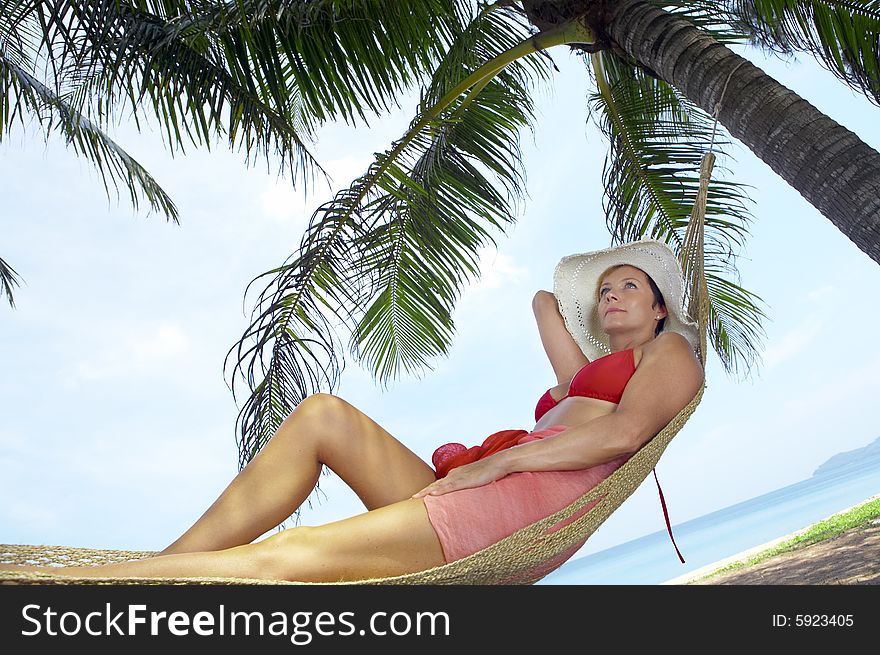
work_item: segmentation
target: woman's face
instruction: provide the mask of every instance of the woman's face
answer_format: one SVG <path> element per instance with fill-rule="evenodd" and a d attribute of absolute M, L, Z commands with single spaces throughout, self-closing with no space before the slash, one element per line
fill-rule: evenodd
<path fill-rule="evenodd" d="M 661 305 L 657 304 L 646 274 L 640 269 L 626 264 L 608 270 L 601 278 L 598 291 L 599 298 L 598 307 L 600 324 L 606 333 L 623 330 L 636 330 L 644 328 L 653 332 L 659 318 L 667 317 L 667 310 Z"/>

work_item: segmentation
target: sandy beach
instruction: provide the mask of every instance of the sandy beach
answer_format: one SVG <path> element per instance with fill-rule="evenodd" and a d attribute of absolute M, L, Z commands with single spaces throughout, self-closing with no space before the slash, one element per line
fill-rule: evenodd
<path fill-rule="evenodd" d="M 794 584 L 818 585 L 827 584 L 880 584 L 880 517 L 864 525 L 851 529 L 819 542 L 800 546 L 790 551 L 776 555 L 755 564 L 724 573 L 710 574 L 732 564 L 749 560 L 780 544 L 809 531 L 814 526 L 809 526 L 662 583 L 668 585 L 701 584 L 705 585 Z M 868 502 L 878 499 L 880 495 L 876 495 L 854 506 L 835 513 L 836 515 Z"/>

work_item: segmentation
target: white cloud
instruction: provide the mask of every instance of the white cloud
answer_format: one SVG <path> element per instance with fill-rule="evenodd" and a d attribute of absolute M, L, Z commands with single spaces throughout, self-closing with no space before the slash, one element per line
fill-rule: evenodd
<path fill-rule="evenodd" d="M 282 178 L 269 183 L 258 197 L 259 208 L 264 215 L 280 223 L 285 223 L 302 219 L 305 211 L 305 204 L 302 193 L 295 190 L 288 180 Z"/>
<path fill-rule="evenodd" d="M 471 290 L 491 290 L 498 289 L 511 282 L 518 282 L 529 279 L 529 272 L 527 268 L 518 266 L 513 258 L 499 253 L 492 248 L 484 247 L 479 250 L 479 259 L 480 279 L 472 285 Z"/>
<path fill-rule="evenodd" d="M 841 376 L 824 371 L 822 375 L 822 383 L 816 385 L 807 392 L 801 392 L 787 400 L 782 406 L 779 419 L 783 425 L 789 425 L 796 421 L 810 425 L 811 419 L 833 416 L 835 411 L 847 407 L 858 393 L 870 393 L 869 390 L 877 386 L 877 371 L 880 366 L 880 357 L 876 356 L 872 359 L 863 360 L 859 365 L 849 367 L 840 373 L 845 376 L 845 383 L 841 382 Z"/>
<path fill-rule="evenodd" d="M 151 326 L 136 328 L 122 326 L 116 333 L 126 335 L 119 340 L 108 344 L 74 364 L 69 382 L 90 381 L 123 376 L 132 372 L 143 372 L 164 366 L 171 360 L 178 358 L 190 350 L 190 340 L 184 328 L 177 324 L 165 320 Z"/>
<path fill-rule="evenodd" d="M 344 156 L 321 164 L 324 169 L 330 175 L 334 191 L 349 185 L 354 179 L 364 174 L 374 159 L 371 157 L 364 157 Z M 318 186 L 319 196 L 321 187 Z"/>
<path fill-rule="evenodd" d="M 768 371 L 780 363 L 797 355 L 807 349 L 823 328 L 823 322 L 815 315 L 811 315 L 799 325 L 785 334 L 775 343 L 767 348 L 763 357 L 765 367 Z"/>
<path fill-rule="evenodd" d="M 40 502 L 34 502 L 27 498 L 19 498 L 13 503 L 2 506 L 2 524 L 10 526 L 38 531 L 49 530 L 58 523 L 61 511 L 45 504 Z"/>
<path fill-rule="evenodd" d="M 831 285 L 825 285 L 812 290 L 807 293 L 807 299 L 812 302 L 817 302 L 829 299 L 835 290 L 835 288 Z"/>
<path fill-rule="evenodd" d="M 330 175 L 332 188 L 325 184 L 320 177 L 308 197 L 304 196 L 301 189 L 294 188 L 288 179 L 282 178 L 267 182 L 263 190 L 258 196 L 259 207 L 263 215 L 279 223 L 290 224 L 298 231 L 303 231 L 310 216 L 319 205 L 331 199 L 336 192 L 350 184 L 354 179 L 366 172 L 371 162 L 370 158 L 347 156 L 322 163 L 324 170 Z"/>
<path fill-rule="evenodd" d="M 136 365 L 147 364 L 157 360 L 169 359 L 185 351 L 188 346 L 188 338 L 183 328 L 178 325 L 170 323 L 161 323 L 151 332 L 139 338 L 133 338 L 128 342 Z"/>

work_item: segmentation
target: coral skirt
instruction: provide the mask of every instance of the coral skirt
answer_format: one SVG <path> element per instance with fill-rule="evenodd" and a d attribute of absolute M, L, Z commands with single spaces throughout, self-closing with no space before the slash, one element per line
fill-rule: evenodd
<path fill-rule="evenodd" d="M 458 560 L 501 540 L 516 531 L 565 507 L 601 482 L 626 461 L 629 456 L 625 455 L 605 463 L 582 470 L 518 472 L 479 487 L 459 490 L 436 496 L 423 497 L 429 518 L 438 536 L 447 562 Z M 556 425 L 539 431 L 509 430 L 493 434 L 481 445 L 468 449 L 460 444 L 447 444 L 437 449 L 433 459 L 438 478 L 457 466 L 486 457 L 508 447 L 553 437 L 568 429 L 563 425 Z M 568 551 L 542 566 L 541 575 L 545 575 L 569 559 L 585 542 L 586 538 Z M 579 515 L 588 512 L 596 503 L 589 503 Z"/>

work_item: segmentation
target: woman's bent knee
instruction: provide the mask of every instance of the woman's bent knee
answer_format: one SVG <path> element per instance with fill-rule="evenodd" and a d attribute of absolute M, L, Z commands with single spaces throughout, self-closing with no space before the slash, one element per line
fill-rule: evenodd
<path fill-rule="evenodd" d="M 317 393 L 307 397 L 290 412 L 279 428 L 278 432 L 282 433 L 295 431 L 299 433 L 313 434 L 317 431 L 322 431 L 326 428 L 334 426 L 334 422 L 349 415 L 352 406 L 339 397 L 324 393 Z"/>
<path fill-rule="evenodd" d="M 288 417 L 289 419 L 295 416 L 300 417 L 304 416 L 321 421 L 327 421 L 349 412 L 353 407 L 348 402 L 337 396 L 325 393 L 315 393 L 306 398 L 292 411 Z"/>

